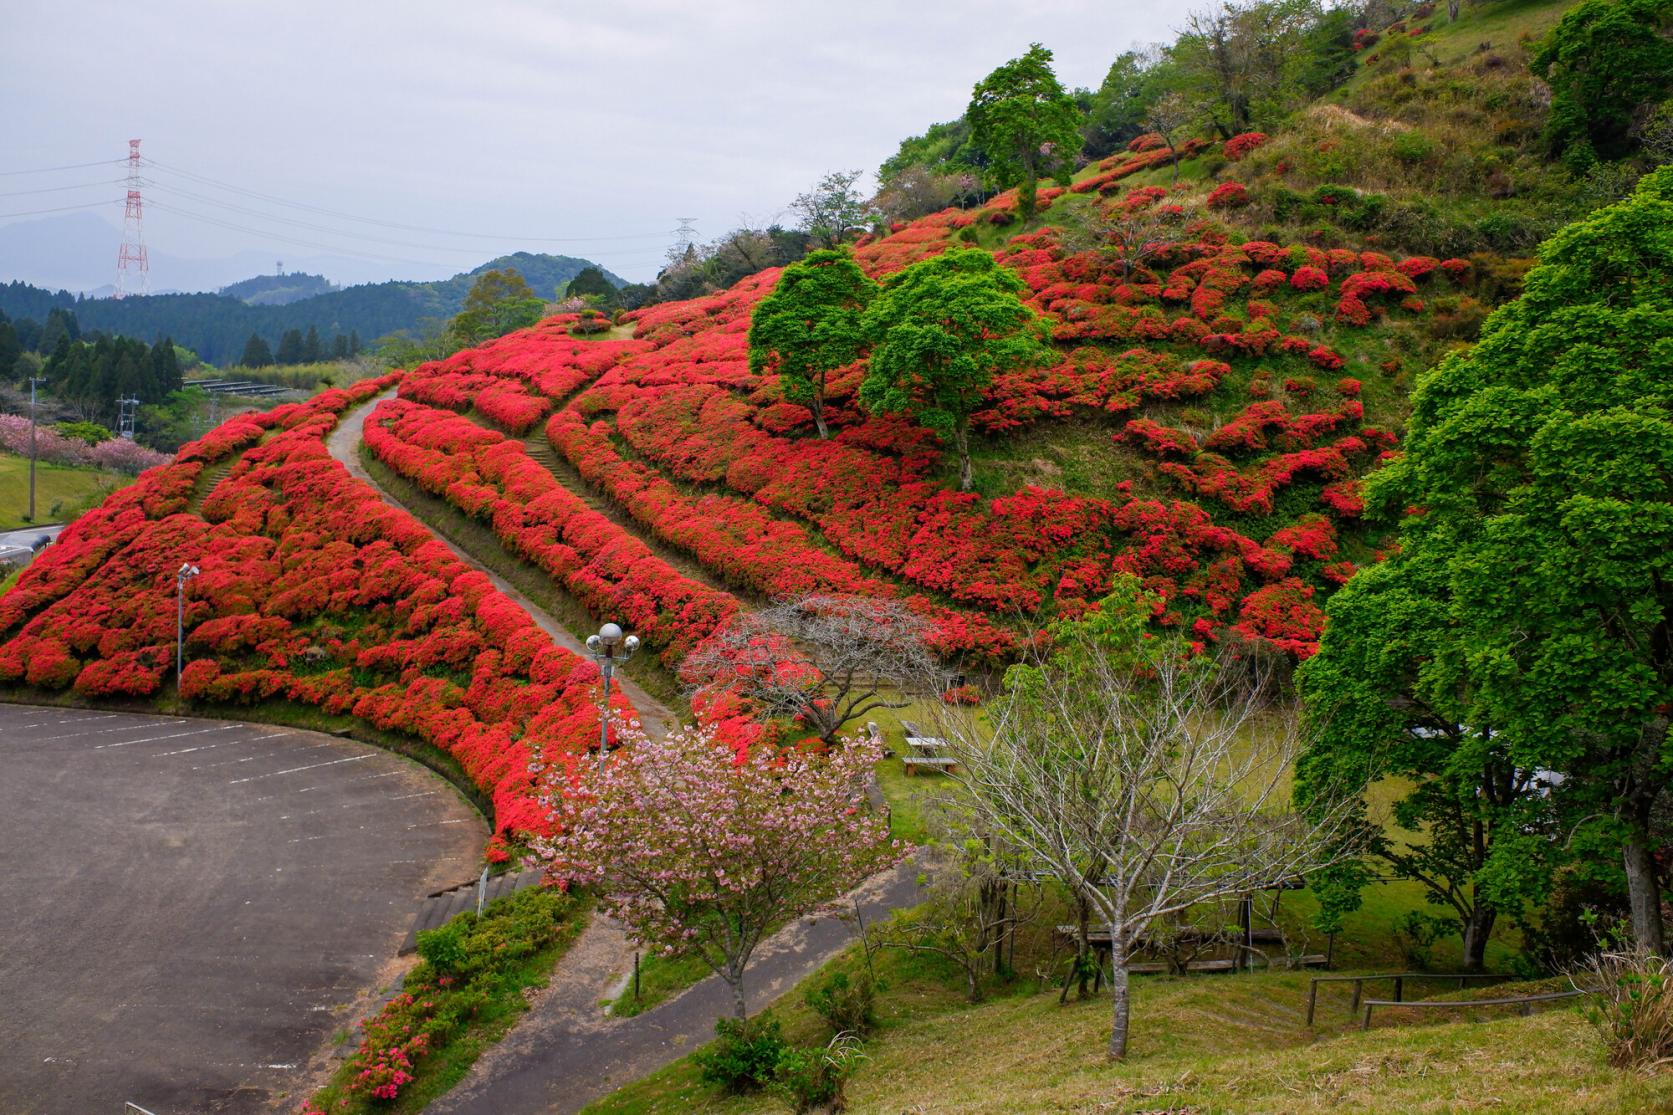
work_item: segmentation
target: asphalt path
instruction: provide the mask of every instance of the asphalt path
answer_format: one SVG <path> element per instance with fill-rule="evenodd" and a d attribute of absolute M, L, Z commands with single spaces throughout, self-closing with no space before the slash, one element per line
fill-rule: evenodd
<path fill-rule="evenodd" d="M 47 524 L 9 531 L 0 531 L 0 561 L 25 567 L 34 557 L 38 543 L 43 538 L 53 541 L 64 528 L 64 524 Z"/>
<path fill-rule="evenodd" d="M 0 1111 L 8 1115 L 116 1115 L 129 1100 L 159 1115 L 296 1110 L 334 1035 L 395 975 L 393 957 L 424 893 L 471 876 L 487 834 L 480 817 L 442 779 L 406 759 L 357 742 L 305 731 L 233 722 L 0 704 L 0 1062 Z"/>

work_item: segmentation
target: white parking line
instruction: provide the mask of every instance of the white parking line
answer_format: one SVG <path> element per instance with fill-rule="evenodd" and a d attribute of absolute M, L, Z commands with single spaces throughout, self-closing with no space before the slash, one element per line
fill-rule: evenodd
<path fill-rule="evenodd" d="M 121 747 L 203 734 L 238 729 L 244 725 L 227 724 L 207 728 L 133 740 L 128 740 L 96 745 L 95 749 L 103 749 Z"/>
<path fill-rule="evenodd" d="M 350 762 L 359 761 L 372 757 L 372 752 L 340 759 L 330 760 L 323 763 L 313 764 L 281 770 L 229 781 L 228 785 L 235 785 L 260 779 Z"/>
<path fill-rule="evenodd" d="M 225 744 L 236 744 L 252 742 L 267 739 L 281 738 L 284 733 L 274 733 L 237 740 L 224 741 L 161 753 L 155 757 L 168 757 L 216 748 Z"/>
<path fill-rule="evenodd" d="M 63 734 L 43 738 L 32 742 L 44 742 L 67 739 L 78 739 L 85 736 L 115 732 L 132 731 L 143 731 L 155 727 L 169 727 L 189 723 L 185 718 L 153 724 L 127 724 L 101 729 L 95 729 L 85 732 L 79 732 Z"/>

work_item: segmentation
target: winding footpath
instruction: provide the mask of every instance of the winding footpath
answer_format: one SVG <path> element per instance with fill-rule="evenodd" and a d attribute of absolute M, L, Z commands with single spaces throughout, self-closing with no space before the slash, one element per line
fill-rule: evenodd
<path fill-rule="evenodd" d="M 328 452 L 355 478 L 376 492 L 383 501 L 423 523 L 424 519 L 378 484 L 365 468 L 359 456 L 365 421 L 377 403 L 396 394 L 392 390 L 344 414 L 327 441 Z M 432 524 L 425 523 L 426 527 L 461 561 L 486 575 L 497 590 L 520 606 L 559 646 L 584 657 L 591 657 L 584 643 L 554 617 L 543 610 L 506 580 L 486 567 L 471 554 L 457 545 Z M 664 734 L 679 722 L 675 713 L 624 674 L 616 673 L 616 683 L 633 704 L 647 732 Z"/>
<path fill-rule="evenodd" d="M 483 1055 L 458 1087 L 426 1108 L 429 1115 L 528 1115 L 575 1112 L 624 1085 L 663 1068 L 710 1040 L 716 1020 L 732 1012 L 732 992 L 717 976 L 708 977 L 650 1011 L 627 1019 L 610 1015 L 604 1006 L 622 990 L 635 953 L 620 923 L 597 915 L 555 968 L 547 988 L 534 999 L 530 1011 L 500 1043 Z M 915 856 L 867 881 L 824 914 L 800 918 L 757 948 L 746 975 L 746 992 L 754 1010 L 763 1009 L 833 958 L 854 939 L 849 916 L 857 909 L 867 925 L 921 901 L 921 865 Z M 328 440 L 328 451 L 355 477 L 393 507 L 414 514 L 367 473 L 359 455 L 365 421 L 375 404 L 391 392 L 345 414 Z M 565 626 L 429 524 L 425 524 L 462 561 L 487 575 L 496 588 L 523 608 L 559 645 L 583 655 L 586 649 Z M 678 720 L 674 713 L 625 677 L 621 685 L 650 731 L 665 731 Z"/>

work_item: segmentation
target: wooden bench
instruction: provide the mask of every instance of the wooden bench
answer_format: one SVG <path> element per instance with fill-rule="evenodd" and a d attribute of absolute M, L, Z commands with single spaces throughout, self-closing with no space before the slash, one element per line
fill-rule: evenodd
<path fill-rule="evenodd" d="M 1576 989 L 1567 991 L 1538 994 L 1525 996 L 1470 1000 L 1426 1000 L 1401 1002 L 1393 1000 L 1366 1000 L 1360 1029 L 1369 1030 L 1373 1009 L 1377 1007 L 1422 1008 L 1462 1008 L 1496 1006 L 1515 1006 L 1523 1017 L 1531 1016 L 1533 1004 L 1571 998 L 1593 993 L 1593 989 Z"/>
<path fill-rule="evenodd" d="M 942 755 L 913 755 L 903 757 L 902 761 L 907 775 L 914 775 L 918 768 L 924 768 L 951 771 L 956 765 L 957 761 L 954 756 Z"/>

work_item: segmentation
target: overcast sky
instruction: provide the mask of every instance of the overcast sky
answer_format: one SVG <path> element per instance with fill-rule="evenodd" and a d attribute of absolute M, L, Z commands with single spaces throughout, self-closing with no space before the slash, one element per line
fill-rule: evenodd
<path fill-rule="evenodd" d="M 653 277 L 679 217 L 695 217 L 699 239 L 711 239 L 746 219 L 765 223 L 827 170 L 876 167 L 904 137 L 962 112 L 974 82 L 1037 39 L 1053 50 L 1063 83 L 1096 87 L 1114 56 L 1133 45 L 1169 38 L 1188 5 L 1124 0 L 850 0 L 825 4 L 763 0 L 602 0 L 587 4 L 506 0 L 237 2 L 2 0 L 0 69 L 0 173 L 122 157 L 129 137 L 140 137 L 153 166 L 144 230 L 152 252 L 209 258 L 251 249 L 279 256 L 383 255 L 389 274 L 441 276 L 518 248 L 590 257 L 634 281 Z M 120 223 L 121 167 L 0 176 L 0 214 L 94 201 L 109 190 L 108 219 Z M 228 191 L 182 172 L 289 201 L 400 224 L 488 235 L 466 238 L 358 223 Z M 87 188 L 21 194 L 14 191 L 103 182 Z M 326 228 L 274 224 L 272 216 Z"/>

